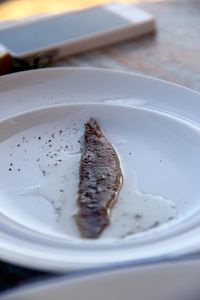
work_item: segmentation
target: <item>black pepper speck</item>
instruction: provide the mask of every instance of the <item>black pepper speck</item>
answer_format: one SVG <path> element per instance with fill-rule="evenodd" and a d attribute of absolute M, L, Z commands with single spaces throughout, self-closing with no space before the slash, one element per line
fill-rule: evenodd
<path fill-rule="evenodd" d="M 142 218 L 142 215 L 140 214 L 136 214 L 135 213 L 134 218 L 137 220 Z"/>

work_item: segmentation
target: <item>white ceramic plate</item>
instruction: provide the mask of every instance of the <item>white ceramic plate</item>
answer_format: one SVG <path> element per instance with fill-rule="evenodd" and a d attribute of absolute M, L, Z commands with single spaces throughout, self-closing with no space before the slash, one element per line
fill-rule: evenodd
<path fill-rule="evenodd" d="M 70 69 L 50 69 L 27 72 L 1 77 L 0 82 L 1 101 L 0 124 L 1 135 L 0 152 L 0 194 L 1 213 L 0 224 L 1 234 L 0 257 L 9 261 L 35 268 L 63 271 L 71 269 L 80 269 L 124 262 L 135 262 L 159 257 L 176 255 L 199 250 L 200 237 L 199 232 L 199 190 L 200 138 L 198 109 L 200 105 L 200 95 L 187 89 L 161 81 L 132 74 L 101 70 L 68 68 Z M 113 210 L 111 226 L 104 232 L 100 239 L 93 241 L 80 239 L 73 216 L 77 209 L 76 201 L 78 170 L 80 155 L 80 137 L 82 136 L 84 124 L 91 115 L 97 118 L 109 139 L 115 147 L 119 154 L 125 179 L 118 203 Z M 136 227 L 131 228 L 133 217 L 143 214 L 151 217 L 147 227 L 152 227 L 159 217 L 163 221 L 166 217 L 170 219 L 171 213 L 167 205 L 168 214 L 162 215 L 163 209 L 154 206 L 159 198 L 154 196 L 162 197 L 173 202 L 177 208 L 177 217 L 154 229 L 133 234 Z M 145 213 L 144 206 L 137 208 L 130 200 L 140 193 L 148 199 L 149 207 Z M 133 223 L 139 222 L 136 217 Z M 154 215 L 155 210 L 158 214 Z"/>
<path fill-rule="evenodd" d="M 6 294 L 1 296 L 2 300 L 57 300 L 92 300 L 94 299 L 99 300 L 103 299 L 116 300 L 130 300 L 134 299 L 141 300 L 166 300 L 170 299 L 183 300 L 195 300 L 199 299 L 200 287 L 199 288 L 200 265 L 200 261 L 185 261 L 187 262 L 182 262 L 148 265 L 117 269 L 101 272 L 92 273 L 88 275 L 75 277 L 66 277 L 47 281 L 42 283 L 29 285 L 18 290 L 11 291 Z"/>

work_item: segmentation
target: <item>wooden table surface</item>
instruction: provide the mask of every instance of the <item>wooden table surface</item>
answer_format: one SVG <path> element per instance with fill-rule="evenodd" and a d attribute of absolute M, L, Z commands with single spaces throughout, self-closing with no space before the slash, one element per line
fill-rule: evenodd
<path fill-rule="evenodd" d="M 144 37 L 139 39 L 116 45 L 111 46 L 103 49 L 89 52 L 76 56 L 60 60 L 51 66 L 87 66 L 129 71 L 136 72 L 165 79 L 194 89 L 200 91 L 200 26 L 200 0 L 178 0 L 176 1 L 168 1 L 140 4 L 139 6 L 145 9 L 154 15 L 157 21 L 157 34 Z M 4 275 L 0 277 L 0 290 L 22 283 L 27 279 L 31 280 L 47 276 L 46 274 L 13 266 L 2 262 L 0 265 L 0 272 Z"/>
<path fill-rule="evenodd" d="M 125 42 L 105 48 L 102 50 L 93 51 L 56 62 L 51 66 L 87 66 L 120 70 L 135 72 L 157 77 L 183 85 L 194 89 L 200 91 L 200 0 L 177 0 L 175 1 L 167 1 L 139 4 L 140 7 L 151 13 L 156 17 L 157 23 L 157 34 L 146 36 L 136 40 Z"/>

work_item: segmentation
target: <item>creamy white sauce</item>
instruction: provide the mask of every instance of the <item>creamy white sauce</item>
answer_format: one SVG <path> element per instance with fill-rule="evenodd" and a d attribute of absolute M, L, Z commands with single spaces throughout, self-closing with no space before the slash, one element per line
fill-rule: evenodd
<path fill-rule="evenodd" d="M 110 225 L 106 228 L 100 238 L 101 239 L 125 238 L 144 231 L 155 228 L 175 218 L 177 210 L 173 202 L 160 196 L 143 193 L 138 190 L 136 176 L 128 176 L 128 174 L 124 174 L 124 178 L 122 188 L 119 195 L 119 199 L 111 211 Z M 74 215 L 78 212 L 78 207 L 77 203 L 79 175 L 80 153 L 71 155 L 61 150 L 60 156 L 52 161 L 45 160 L 39 166 L 43 176 L 41 181 L 38 186 L 28 190 L 28 194 L 34 194 L 44 198 L 50 202 L 55 212 L 56 222 L 59 223 L 61 231 L 66 234 L 69 238 L 80 238 L 79 233 L 75 223 Z"/>

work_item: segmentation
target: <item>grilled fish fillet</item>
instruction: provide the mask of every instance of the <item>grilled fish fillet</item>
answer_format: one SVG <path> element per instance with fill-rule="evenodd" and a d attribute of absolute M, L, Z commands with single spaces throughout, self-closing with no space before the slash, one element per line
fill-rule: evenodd
<path fill-rule="evenodd" d="M 84 148 L 82 154 L 80 165 L 80 171 L 79 194 L 78 199 L 79 211 L 75 218 L 81 235 L 83 237 L 93 239 L 98 237 L 109 223 L 110 215 L 110 211 L 117 199 L 122 182 L 122 174 L 118 157 L 116 152 L 105 136 L 97 122 L 93 117 L 85 124 L 84 141 Z"/>

